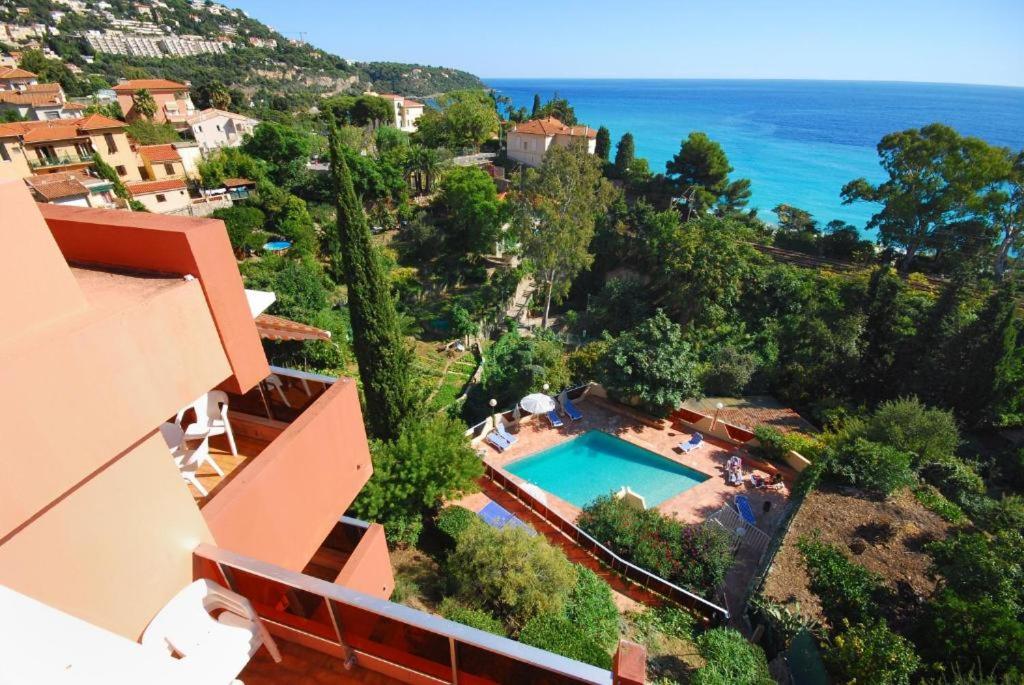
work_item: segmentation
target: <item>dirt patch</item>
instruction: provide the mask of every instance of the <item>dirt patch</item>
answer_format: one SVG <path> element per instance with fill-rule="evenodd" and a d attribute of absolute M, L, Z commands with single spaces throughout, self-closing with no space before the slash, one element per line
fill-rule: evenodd
<path fill-rule="evenodd" d="M 810 580 L 796 543 L 801 536 L 820 530 L 821 539 L 836 545 L 857 563 L 880 575 L 888 588 L 898 599 L 897 603 L 911 610 L 933 594 L 936 588 L 936 580 L 929 575 L 930 558 L 922 549 L 927 542 L 946 538 L 952 526 L 925 508 L 906 490 L 886 501 L 871 500 L 852 490 L 824 488 L 808 495 L 796 517 L 772 565 L 763 593 L 767 598 L 789 605 L 799 604 L 800 612 L 827 625 L 820 602 L 809 586 Z M 889 617 L 897 626 L 914 619 L 909 615 L 894 615 Z"/>
<path fill-rule="evenodd" d="M 404 548 L 390 551 L 391 563 L 396 581 L 404 581 L 405 595 L 400 598 L 400 603 L 428 613 L 436 613 L 437 607 L 445 593 L 445 574 L 436 560 L 424 551 L 416 548 Z"/>

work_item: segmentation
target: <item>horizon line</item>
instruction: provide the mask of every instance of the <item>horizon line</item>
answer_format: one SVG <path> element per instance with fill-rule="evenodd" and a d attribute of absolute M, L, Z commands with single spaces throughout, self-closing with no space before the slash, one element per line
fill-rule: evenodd
<path fill-rule="evenodd" d="M 559 80 L 599 81 L 759 81 L 782 82 L 805 82 L 897 84 L 924 85 L 941 85 L 1015 89 L 1019 90 L 1024 89 L 1024 84 L 1016 85 L 1001 83 L 971 83 L 948 81 L 918 81 L 902 79 L 876 79 L 828 78 L 770 77 L 645 77 L 638 76 L 478 76 L 480 80 L 485 82 L 489 79 L 546 81 Z"/>

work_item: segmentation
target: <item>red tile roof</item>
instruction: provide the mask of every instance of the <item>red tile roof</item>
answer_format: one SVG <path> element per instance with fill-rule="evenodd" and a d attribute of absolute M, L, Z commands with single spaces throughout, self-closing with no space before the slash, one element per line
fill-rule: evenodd
<path fill-rule="evenodd" d="M 331 332 L 284 318 L 266 314 L 259 314 L 255 320 L 256 328 L 261 338 L 280 341 L 319 340 L 331 340 Z"/>
<path fill-rule="evenodd" d="M 8 67 L 4 68 L 0 68 L 0 79 L 11 79 L 32 78 L 36 78 L 37 74 L 15 67 Z"/>
<path fill-rule="evenodd" d="M 553 116 L 541 119 L 536 119 L 518 124 L 513 128 L 512 132 L 547 136 L 562 135 L 577 137 L 596 138 L 596 131 L 586 126 L 567 126 Z"/>
<path fill-rule="evenodd" d="M 59 83 L 37 83 L 35 84 L 30 84 L 25 87 L 24 92 L 39 93 L 59 93 L 63 90 Z"/>
<path fill-rule="evenodd" d="M 223 186 L 227 188 L 238 187 L 242 187 L 252 185 L 256 185 L 254 181 L 244 178 L 227 178 L 223 180 Z"/>
<path fill-rule="evenodd" d="M 88 130 L 110 128 L 122 128 L 127 127 L 125 123 L 119 120 L 110 118 L 99 114 L 92 114 L 82 119 L 77 122 L 78 127 L 84 130 Z"/>
<path fill-rule="evenodd" d="M 189 86 L 184 84 L 164 79 L 137 79 L 124 81 L 113 87 L 113 90 L 118 93 L 133 93 L 143 89 L 151 91 L 169 90 L 176 91 L 189 90 Z"/>
<path fill-rule="evenodd" d="M 126 182 L 124 185 L 131 195 L 135 196 L 175 190 L 183 190 L 187 187 L 185 181 L 177 179 L 166 179 L 153 181 Z"/>
<path fill-rule="evenodd" d="M 41 106 L 42 105 L 59 105 L 60 101 L 56 94 L 45 92 L 13 91 L 0 91 L 0 103 L 16 105 Z"/>
<path fill-rule="evenodd" d="M 81 175 L 74 173 L 56 173 L 38 176 L 34 176 L 24 179 L 26 183 L 35 193 L 46 201 L 50 201 L 63 198 L 88 195 L 90 191 L 81 181 Z"/>
<path fill-rule="evenodd" d="M 139 146 L 138 151 L 139 155 L 145 160 L 151 163 L 174 161 L 181 161 L 181 157 L 176 148 L 171 144 L 160 144 L 158 145 Z"/>
<path fill-rule="evenodd" d="M 408 108 L 422 108 L 426 105 L 417 101 L 411 100 L 406 98 L 403 103 L 403 107 Z"/>
<path fill-rule="evenodd" d="M 74 123 L 65 123 L 62 125 L 55 122 L 54 125 L 43 127 L 36 127 L 25 132 L 21 137 L 24 142 L 30 143 L 69 140 L 86 137 L 84 133 L 80 132 Z"/>

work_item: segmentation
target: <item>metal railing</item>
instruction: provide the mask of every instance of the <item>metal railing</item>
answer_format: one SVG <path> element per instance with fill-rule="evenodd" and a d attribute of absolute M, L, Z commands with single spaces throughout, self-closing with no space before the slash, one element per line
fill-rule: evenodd
<path fill-rule="evenodd" d="M 193 551 L 200 575 L 220 583 L 247 597 L 272 634 L 371 670 L 394 674 L 398 669 L 420 682 L 451 683 L 490 683 L 534 685 L 612 685 L 611 672 L 328 582 L 202 543 Z"/>
<path fill-rule="evenodd" d="M 28 160 L 29 167 L 33 169 L 39 168 L 83 164 L 91 164 L 94 159 L 90 156 L 85 157 L 77 155 L 66 154 L 57 156 L 34 160 Z"/>
<path fill-rule="evenodd" d="M 728 610 L 672 583 L 622 558 L 551 508 L 537 499 L 499 469 L 484 462 L 485 476 L 509 494 L 572 540 L 578 547 L 627 580 L 693 611 L 715 625 L 726 622 L 729 618 Z"/>

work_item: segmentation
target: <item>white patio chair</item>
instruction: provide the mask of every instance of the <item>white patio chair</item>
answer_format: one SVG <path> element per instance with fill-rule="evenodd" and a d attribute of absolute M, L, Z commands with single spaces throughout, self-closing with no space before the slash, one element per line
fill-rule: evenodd
<path fill-rule="evenodd" d="M 275 374 L 271 374 L 264 379 L 264 383 L 269 387 L 276 390 L 285 406 L 291 408 L 291 405 L 284 392 L 284 384 L 280 377 Z"/>
<path fill-rule="evenodd" d="M 183 479 L 194 487 L 204 497 L 208 496 L 208 492 L 198 480 L 198 469 L 204 463 L 209 463 L 221 476 L 225 475 L 209 455 L 208 446 L 208 439 L 204 437 L 198 447 L 194 449 L 189 449 L 184 442 L 185 435 L 181 427 L 173 423 L 165 422 L 160 427 L 161 434 L 165 441 Z"/>
<path fill-rule="evenodd" d="M 275 641 L 262 623 L 248 599 L 208 580 L 200 579 L 186 586 L 166 604 L 147 626 L 140 641 L 144 647 L 179 656 L 185 661 L 196 662 L 216 671 L 220 679 L 229 682 L 238 675 L 261 646 L 265 646 L 275 662 L 280 663 L 281 657 Z"/>
<path fill-rule="evenodd" d="M 184 415 L 188 408 L 194 409 L 196 416 L 196 422 L 188 426 L 185 432 L 185 439 L 197 439 L 206 436 L 226 435 L 232 455 L 238 456 L 237 448 L 228 416 L 229 399 L 227 393 L 219 390 L 211 390 L 189 405 L 178 412 L 175 422 L 180 425 Z"/>

